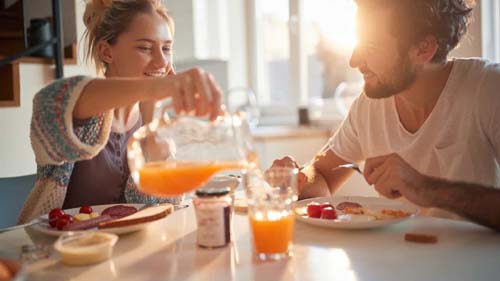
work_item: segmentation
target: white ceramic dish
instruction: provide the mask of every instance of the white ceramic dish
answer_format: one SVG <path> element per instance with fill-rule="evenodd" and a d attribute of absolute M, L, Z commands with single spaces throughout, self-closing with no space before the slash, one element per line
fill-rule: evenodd
<path fill-rule="evenodd" d="M 337 197 L 325 197 L 313 198 L 299 201 L 294 203 L 294 209 L 302 210 L 296 213 L 297 220 L 309 224 L 322 227 L 341 229 L 367 229 L 381 227 L 397 223 L 407 219 L 410 219 L 418 213 L 418 208 L 406 203 L 400 201 L 374 197 L 346 196 L 341 196 Z M 406 217 L 398 218 L 371 220 L 373 221 L 347 221 L 331 220 L 316 218 L 309 218 L 308 216 L 300 215 L 310 202 L 326 203 L 327 202 L 334 206 L 345 201 L 358 203 L 367 209 L 376 212 L 385 209 L 401 210 L 409 213 L 410 215 Z"/>
<path fill-rule="evenodd" d="M 108 228 L 101 230 L 109 233 L 122 234 L 134 232 L 143 229 L 147 226 L 154 221 L 126 226 L 113 228 Z M 64 233 L 66 233 L 69 231 L 61 231 L 51 227 L 48 223 L 44 222 L 33 225 L 32 228 L 42 233 L 53 236 L 59 236 Z M 119 204 L 111 204 L 107 205 L 102 205 L 92 206 L 92 209 L 100 214 L 103 210 L 107 208 Z M 65 213 L 72 215 L 79 213 L 79 208 L 70 209 L 64 210 Z M 138 209 L 144 205 L 142 204 L 120 204 L 118 205 L 132 206 Z M 48 214 L 40 216 L 40 219 L 46 221 L 48 218 Z M 92 228 L 84 231 L 93 231 L 97 230 L 97 228 Z"/>
<path fill-rule="evenodd" d="M 104 232 L 69 232 L 60 236 L 58 240 L 54 243 L 54 248 L 60 253 L 63 263 L 69 265 L 87 265 L 97 263 L 108 259 L 112 256 L 113 248 L 118 239 L 118 235 Z"/>

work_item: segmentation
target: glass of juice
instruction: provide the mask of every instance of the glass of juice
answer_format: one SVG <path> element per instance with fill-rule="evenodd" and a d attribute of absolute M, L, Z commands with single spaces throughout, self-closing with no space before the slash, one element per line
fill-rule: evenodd
<path fill-rule="evenodd" d="M 252 234 L 254 255 L 257 260 L 265 261 L 270 260 L 278 260 L 290 257 L 292 254 L 293 240 L 293 234 L 295 219 L 292 208 L 292 203 L 297 200 L 297 179 L 298 169 L 292 168 L 272 168 L 261 174 L 258 170 L 249 170 L 244 173 L 243 180 L 247 198 L 249 223 Z"/>

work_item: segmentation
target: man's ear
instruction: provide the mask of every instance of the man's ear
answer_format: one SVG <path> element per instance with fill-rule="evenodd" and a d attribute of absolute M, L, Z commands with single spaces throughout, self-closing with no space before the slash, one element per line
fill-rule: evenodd
<path fill-rule="evenodd" d="M 433 58 L 437 52 L 439 46 L 435 37 L 429 35 L 419 42 L 413 47 L 412 47 L 410 52 L 410 56 L 415 64 L 420 64 L 422 65 L 431 62 Z"/>
<path fill-rule="evenodd" d="M 103 41 L 99 41 L 96 46 L 96 48 L 97 54 L 101 61 L 106 64 L 108 65 L 112 63 L 113 62 L 113 58 L 111 45 L 107 42 Z"/>

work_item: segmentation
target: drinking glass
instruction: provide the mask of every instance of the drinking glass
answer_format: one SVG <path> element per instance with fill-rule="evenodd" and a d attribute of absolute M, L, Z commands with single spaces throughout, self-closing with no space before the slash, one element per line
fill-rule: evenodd
<path fill-rule="evenodd" d="M 260 111 L 258 106 L 257 97 L 253 90 L 249 88 L 243 87 L 237 87 L 235 88 L 231 88 L 227 93 L 227 104 L 229 112 L 233 113 L 238 112 L 245 115 L 249 125 L 252 129 L 258 126 L 260 115 Z"/>
<path fill-rule="evenodd" d="M 248 211 L 249 221 L 253 239 L 253 246 L 255 258 L 262 261 L 273 260 L 278 260 L 292 256 L 293 241 L 292 242 L 295 219 L 292 208 L 292 203 L 297 200 L 297 181 L 298 169 L 292 168 L 272 168 L 261 174 L 258 170 L 247 170 L 243 175 L 243 181 L 247 197 Z"/>
<path fill-rule="evenodd" d="M 155 196 L 166 197 L 182 195 L 204 185 L 217 172 L 225 170 L 240 170 L 251 165 L 257 160 L 253 148 L 253 142 L 245 119 L 238 115 L 227 113 L 213 121 L 189 115 L 168 116 L 163 108 L 157 111 L 154 121 L 135 132 L 128 145 L 128 160 L 132 178 L 142 192 Z"/>

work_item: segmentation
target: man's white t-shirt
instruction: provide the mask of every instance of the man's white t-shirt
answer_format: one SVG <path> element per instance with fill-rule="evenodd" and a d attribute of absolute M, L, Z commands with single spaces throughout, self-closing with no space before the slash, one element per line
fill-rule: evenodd
<path fill-rule="evenodd" d="M 401 123 L 396 109 L 394 97 L 382 99 L 370 99 L 364 93 L 354 102 L 347 117 L 329 143 L 330 149 L 347 162 L 359 162 L 372 157 L 397 153 L 420 173 L 453 181 L 462 181 L 496 187 L 500 187 L 500 65 L 477 59 L 455 59 L 449 78 L 433 110 L 421 128 L 415 133 L 408 132 Z M 427 214 L 439 216 L 448 216 L 436 210 L 429 210 Z"/>

